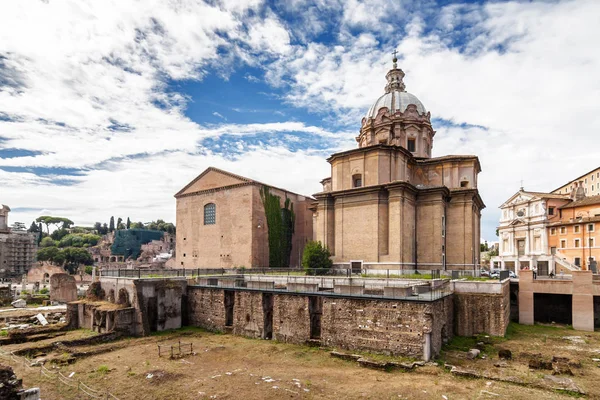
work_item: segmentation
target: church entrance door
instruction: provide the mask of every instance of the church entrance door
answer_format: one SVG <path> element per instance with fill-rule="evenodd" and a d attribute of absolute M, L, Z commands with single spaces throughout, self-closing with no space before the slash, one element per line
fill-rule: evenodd
<path fill-rule="evenodd" d="M 518 255 L 521 256 L 525 255 L 525 240 L 517 240 L 517 245 Z"/>

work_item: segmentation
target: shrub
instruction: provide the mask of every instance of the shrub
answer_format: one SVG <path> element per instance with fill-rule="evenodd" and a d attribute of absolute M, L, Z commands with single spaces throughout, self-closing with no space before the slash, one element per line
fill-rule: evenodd
<path fill-rule="evenodd" d="M 40 289 L 39 293 L 42 294 L 47 294 L 49 293 L 49 289 L 47 288 L 44 288 Z"/>
<path fill-rule="evenodd" d="M 306 244 L 302 258 L 302 265 L 308 275 L 320 275 L 327 274 L 330 270 L 333 264 L 330 258 L 331 254 L 327 248 L 322 246 L 321 242 L 311 241 Z"/>

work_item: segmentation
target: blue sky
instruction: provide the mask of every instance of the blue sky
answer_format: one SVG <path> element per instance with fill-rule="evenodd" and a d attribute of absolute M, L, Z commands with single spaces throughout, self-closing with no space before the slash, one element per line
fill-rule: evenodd
<path fill-rule="evenodd" d="M 397 49 L 408 92 L 415 94 L 432 114 L 435 133 L 433 155 L 476 154 L 483 167 L 478 186 L 487 208 L 483 211 L 482 238 L 494 240 L 500 204 L 518 190 L 522 179 L 527 189 L 547 191 L 598 166 L 600 83 L 600 54 L 597 50 L 599 3 L 593 0 L 561 1 L 486 2 L 350 0 L 294 0 L 265 2 L 261 0 L 166 1 L 53 1 L 25 0 L 4 4 L 0 18 L 0 200 L 14 209 L 10 220 L 28 223 L 41 214 L 65 215 L 83 226 L 106 220 L 112 215 L 144 221 L 160 218 L 174 221 L 176 204 L 172 195 L 207 167 L 214 166 L 308 195 L 320 190 L 319 181 L 330 174 L 326 158 L 333 152 L 353 148 L 363 114 L 382 93 L 393 49 Z"/>

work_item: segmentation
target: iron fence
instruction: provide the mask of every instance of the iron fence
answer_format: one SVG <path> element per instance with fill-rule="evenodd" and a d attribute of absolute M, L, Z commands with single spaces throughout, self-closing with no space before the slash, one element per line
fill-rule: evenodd
<path fill-rule="evenodd" d="M 178 344 L 164 345 L 158 344 L 158 356 L 160 357 L 164 355 L 169 355 L 171 359 L 183 356 L 193 354 L 193 343 L 181 343 L 181 341 L 178 341 Z"/>

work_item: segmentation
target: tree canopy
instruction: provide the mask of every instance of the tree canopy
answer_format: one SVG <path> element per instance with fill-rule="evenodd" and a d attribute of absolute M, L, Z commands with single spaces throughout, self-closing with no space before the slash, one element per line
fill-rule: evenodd
<path fill-rule="evenodd" d="M 70 219 L 62 217 L 48 216 L 41 216 L 36 219 L 36 222 L 45 224 L 49 235 L 49 225 L 55 225 L 58 229 L 58 226 L 62 224 L 62 229 L 69 229 L 74 223 Z"/>

